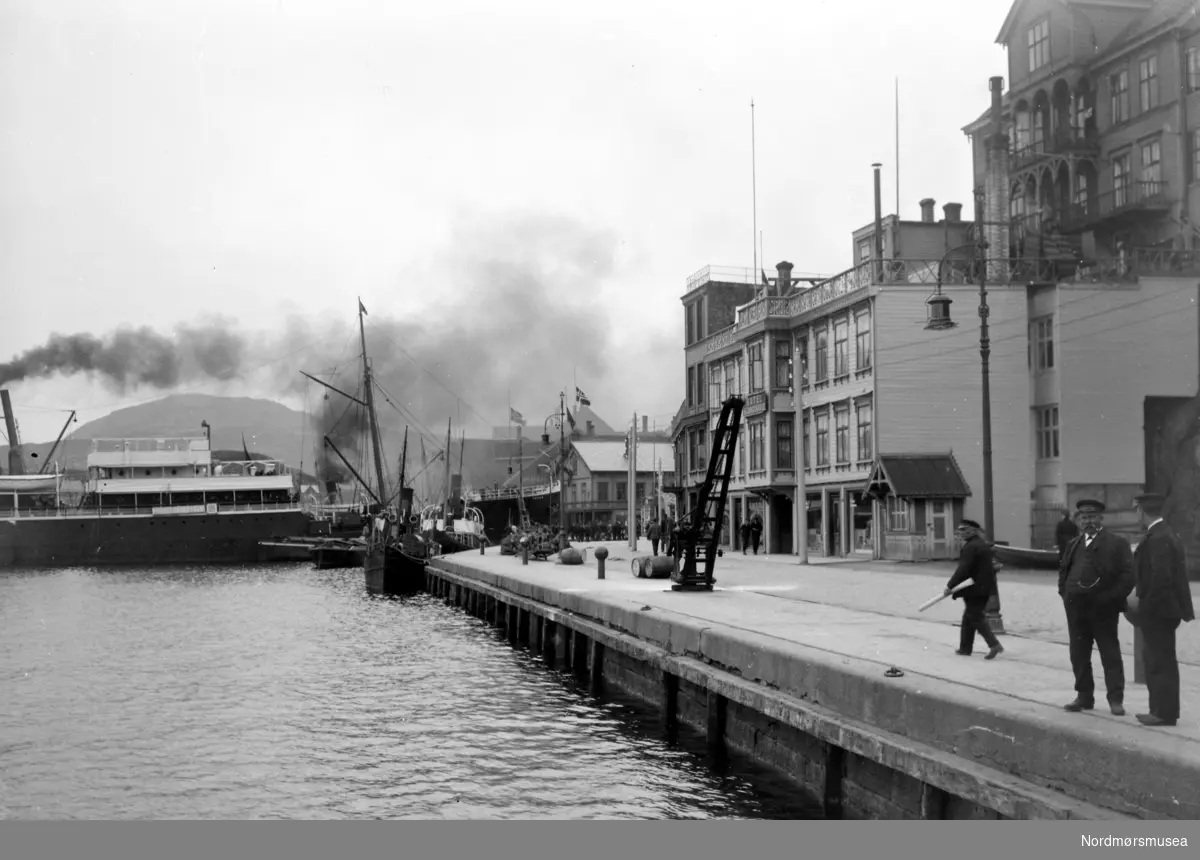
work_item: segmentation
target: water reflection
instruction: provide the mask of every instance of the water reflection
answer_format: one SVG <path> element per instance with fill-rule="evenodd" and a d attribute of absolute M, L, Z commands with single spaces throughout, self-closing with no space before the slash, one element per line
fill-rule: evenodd
<path fill-rule="evenodd" d="M 644 708 L 623 699 L 596 700 L 570 679 L 546 669 L 539 656 L 511 647 L 487 624 L 424 595 L 399 600 L 369 597 L 357 572 L 274 566 L 210 569 L 204 567 L 0 574 L 0 778 L 0 816 L 7 818 L 600 818 L 817 817 L 810 803 L 788 783 L 739 768 L 720 775 L 709 767 L 701 743 L 669 742 L 644 724 Z"/>

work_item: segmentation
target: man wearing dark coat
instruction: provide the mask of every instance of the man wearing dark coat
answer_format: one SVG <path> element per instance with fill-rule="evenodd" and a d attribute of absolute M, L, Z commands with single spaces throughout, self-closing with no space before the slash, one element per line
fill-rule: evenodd
<path fill-rule="evenodd" d="M 1060 564 L 1069 544 L 1079 535 L 1079 528 L 1072 518 L 1069 510 L 1064 508 L 1062 518 L 1056 526 L 1055 537 Z"/>
<path fill-rule="evenodd" d="M 1135 594 L 1126 601 L 1143 635 L 1143 654 L 1146 683 L 1149 695 L 1149 714 L 1136 714 L 1138 721 L 1147 726 L 1176 726 L 1180 713 L 1180 681 L 1176 650 L 1176 632 L 1181 622 L 1196 619 L 1186 571 L 1184 549 L 1175 532 L 1162 516 L 1165 498 L 1157 494 L 1144 494 L 1135 498 L 1145 520 L 1150 520 L 1145 536 L 1138 545 L 1134 558 L 1137 584 Z"/>
<path fill-rule="evenodd" d="M 1093 644 L 1099 652 L 1105 678 L 1107 697 L 1111 712 L 1118 717 L 1125 714 L 1123 703 L 1125 682 L 1123 661 L 1118 636 L 1119 617 L 1135 584 L 1132 551 L 1125 539 L 1103 528 L 1104 503 L 1084 498 L 1076 504 L 1083 532 L 1070 543 L 1060 563 L 1058 590 L 1064 604 L 1070 642 L 1070 658 L 1075 677 L 1076 699 L 1064 706 L 1071 713 L 1095 708 L 1095 685 L 1091 660 Z"/>
<path fill-rule="evenodd" d="M 980 634 L 990 649 L 984 659 L 993 659 L 1004 650 L 992 630 L 985 613 L 989 598 L 996 589 L 996 578 L 992 550 L 982 537 L 980 525 L 976 521 L 963 519 L 956 530 L 964 541 L 956 570 L 946 585 L 945 594 L 950 595 L 956 586 L 968 579 L 973 580 L 973 584 L 953 594 L 953 599 L 963 598 L 964 604 L 959 647 L 955 653 L 964 656 L 972 655 L 976 632 Z"/>

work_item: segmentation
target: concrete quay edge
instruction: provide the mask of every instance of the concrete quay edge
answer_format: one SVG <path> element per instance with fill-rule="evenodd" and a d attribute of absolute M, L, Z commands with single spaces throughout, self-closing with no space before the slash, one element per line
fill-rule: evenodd
<path fill-rule="evenodd" d="M 497 572 L 465 555 L 435 559 L 435 566 L 477 584 L 490 585 L 509 600 L 515 595 L 536 604 L 549 618 L 564 612 L 580 623 L 628 635 L 669 655 L 650 664 L 672 661 L 676 674 L 749 705 L 809 733 L 1013 817 L 1109 818 L 1138 817 L 1192 818 L 1198 770 L 1169 753 L 1115 744 L 1100 729 L 1051 719 L 1047 706 L 1002 696 L 912 672 L 899 679 L 883 679 L 878 663 L 740 629 L 713 620 L 652 607 L 640 608 L 624 596 L 584 589 L 555 587 L 534 581 L 544 566 Z M 739 601 L 772 599 L 742 592 Z"/>

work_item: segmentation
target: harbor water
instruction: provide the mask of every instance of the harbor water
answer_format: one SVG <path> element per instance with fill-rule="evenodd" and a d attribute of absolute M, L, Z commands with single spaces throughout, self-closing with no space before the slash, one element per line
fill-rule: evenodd
<path fill-rule="evenodd" d="M 318 571 L 299 565 L 222 568 L 0 572 L 0 819 L 818 818 L 820 807 L 786 781 L 738 761 L 714 768 L 700 739 L 666 737 L 655 727 L 655 715 L 632 701 L 606 695 L 600 699 L 473 617 L 424 595 L 401 599 L 368 596 L 359 570 Z"/>

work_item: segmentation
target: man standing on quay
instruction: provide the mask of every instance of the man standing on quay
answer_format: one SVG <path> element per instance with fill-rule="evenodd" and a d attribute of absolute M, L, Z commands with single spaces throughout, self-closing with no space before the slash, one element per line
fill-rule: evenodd
<path fill-rule="evenodd" d="M 964 541 L 956 571 L 946 585 L 945 594 L 950 595 L 956 586 L 968 579 L 972 579 L 974 584 L 954 594 L 954 600 L 960 597 L 965 601 L 961 626 L 960 645 L 956 653 L 963 656 L 971 656 L 977 630 L 990 648 L 985 659 L 992 660 L 1004 650 L 991 629 L 985 613 L 989 598 L 996 589 L 996 579 L 992 550 L 982 537 L 980 524 L 972 520 L 963 518 L 956 531 Z"/>
<path fill-rule="evenodd" d="M 1083 533 L 1069 545 L 1060 564 L 1058 592 L 1063 599 L 1070 642 L 1070 658 L 1076 681 L 1076 699 L 1064 706 L 1068 712 L 1091 710 L 1095 707 L 1095 686 L 1091 659 L 1093 643 L 1100 654 L 1111 712 L 1118 717 L 1125 714 L 1123 703 L 1125 680 L 1118 631 L 1120 614 L 1135 584 L 1132 553 L 1129 543 L 1123 538 L 1102 528 L 1104 504 L 1095 500 L 1081 500 L 1076 504 Z"/>
<path fill-rule="evenodd" d="M 1173 529 L 1162 517 L 1164 497 L 1158 494 L 1142 494 L 1135 500 L 1144 518 L 1150 520 L 1145 537 L 1139 544 L 1134 558 L 1137 582 L 1135 596 L 1127 600 L 1143 634 L 1145 679 L 1149 695 L 1149 714 L 1137 714 L 1138 721 L 1147 726 L 1176 726 L 1180 713 L 1180 683 L 1176 649 L 1176 633 L 1181 621 L 1194 621 L 1194 609 L 1186 572 L 1184 549 Z"/>

